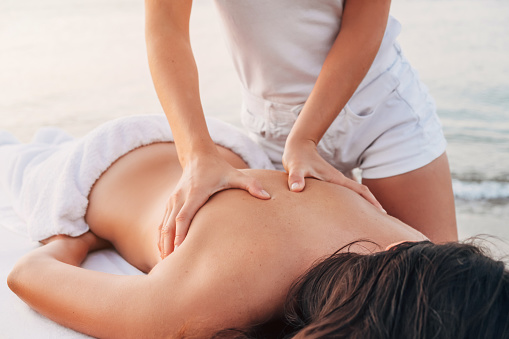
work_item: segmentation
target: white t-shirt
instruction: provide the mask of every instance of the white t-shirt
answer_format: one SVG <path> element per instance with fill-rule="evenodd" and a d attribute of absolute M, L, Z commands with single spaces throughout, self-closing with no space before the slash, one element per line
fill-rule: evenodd
<path fill-rule="evenodd" d="M 273 102 L 289 105 L 301 105 L 306 101 L 312 90 L 327 55 L 339 32 L 343 9 L 343 0 L 216 0 L 217 7 L 222 17 L 231 54 L 242 85 L 250 95 Z M 386 70 L 394 61 L 393 45 L 400 31 L 400 23 L 390 16 L 381 48 L 371 68 L 359 89 Z"/>

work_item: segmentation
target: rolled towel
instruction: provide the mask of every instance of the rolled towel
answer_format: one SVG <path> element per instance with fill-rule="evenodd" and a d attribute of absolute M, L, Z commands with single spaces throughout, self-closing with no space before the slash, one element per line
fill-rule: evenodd
<path fill-rule="evenodd" d="M 118 158 L 136 148 L 156 142 L 173 141 L 173 136 L 164 115 L 141 115 L 117 119 L 101 125 L 82 138 L 74 139 L 61 130 L 53 128 L 42 130 L 30 144 L 18 144 L 10 143 L 4 146 L 0 145 L 0 185 L 9 192 L 15 212 L 26 221 L 27 227 L 26 233 L 33 240 L 38 241 L 56 234 L 66 234 L 70 236 L 78 236 L 89 230 L 84 218 L 88 204 L 88 196 L 93 185 L 103 172 Z M 215 143 L 231 150 L 243 158 L 250 168 L 274 169 L 271 161 L 261 148 L 237 128 L 215 119 L 207 119 L 208 128 Z"/>

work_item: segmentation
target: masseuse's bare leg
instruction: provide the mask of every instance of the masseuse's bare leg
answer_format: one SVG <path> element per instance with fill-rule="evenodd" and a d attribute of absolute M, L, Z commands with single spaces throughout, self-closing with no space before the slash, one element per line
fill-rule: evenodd
<path fill-rule="evenodd" d="M 119 159 L 101 176 L 94 186 L 89 197 L 89 206 L 87 211 L 86 220 L 92 231 L 98 236 L 111 242 L 119 253 L 129 262 L 146 273 L 161 260 L 157 245 L 158 237 L 158 226 L 163 220 L 166 203 L 181 175 L 182 170 L 178 161 L 176 149 L 173 143 L 155 143 L 132 151 Z M 235 167 L 240 168 L 248 167 L 239 156 L 228 150 L 218 146 L 219 153 Z"/>
<path fill-rule="evenodd" d="M 448 160 L 445 153 L 426 166 L 404 174 L 382 179 L 363 179 L 363 183 L 368 187 L 389 214 L 412 226 L 421 232 L 434 242 L 456 241 L 458 237 L 457 232 L 454 199 Z"/>

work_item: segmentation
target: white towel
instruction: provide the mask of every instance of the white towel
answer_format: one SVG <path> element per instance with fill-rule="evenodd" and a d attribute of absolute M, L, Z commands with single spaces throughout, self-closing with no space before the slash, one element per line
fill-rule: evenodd
<path fill-rule="evenodd" d="M 163 141 L 173 141 L 173 136 L 164 115 L 142 115 L 117 119 L 101 125 L 82 138 L 76 140 L 58 128 L 45 128 L 39 131 L 30 144 L 20 144 L 11 134 L 4 132 L 0 132 L 0 185 L 9 193 L 14 209 L 18 215 L 26 221 L 26 229 L 15 230 L 27 235 L 33 240 L 39 241 L 55 234 L 66 234 L 72 236 L 78 236 L 89 230 L 84 218 L 88 204 L 88 196 L 92 186 L 99 177 L 115 160 L 137 147 Z M 214 119 L 207 119 L 208 128 L 215 143 L 228 148 L 243 158 L 250 168 L 273 169 L 273 165 L 260 147 L 235 127 Z"/>

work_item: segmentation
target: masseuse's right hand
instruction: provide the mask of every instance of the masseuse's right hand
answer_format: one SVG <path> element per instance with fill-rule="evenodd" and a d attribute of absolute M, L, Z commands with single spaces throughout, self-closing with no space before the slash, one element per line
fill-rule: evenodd
<path fill-rule="evenodd" d="M 189 37 L 189 22 L 192 5 L 192 0 L 179 1 L 167 0 L 157 1 L 145 0 L 147 52 L 150 69 L 158 96 L 172 130 L 180 162 L 183 167 L 183 174 L 167 204 L 165 216 L 160 227 L 159 249 L 162 258 L 168 256 L 185 239 L 191 221 L 198 210 L 215 192 L 230 188 L 244 189 L 257 198 L 266 199 L 270 198 L 257 180 L 233 168 L 219 154 L 208 132 L 200 99 L 198 73 Z"/>
<path fill-rule="evenodd" d="M 265 191 L 258 180 L 234 168 L 218 154 L 196 157 L 185 166 L 181 177 L 167 203 L 164 217 L 159 229 L 159 249 L 162 260 L 180 246 L 186 237 L 191 221 L 197 212 L 214 193 L 231 188 L 237 188 L 246 190 L 254 197 L 262 199 L 269 199 L 270 195 Z"/>

